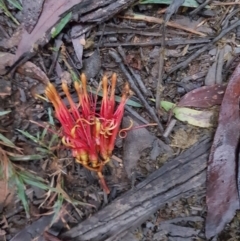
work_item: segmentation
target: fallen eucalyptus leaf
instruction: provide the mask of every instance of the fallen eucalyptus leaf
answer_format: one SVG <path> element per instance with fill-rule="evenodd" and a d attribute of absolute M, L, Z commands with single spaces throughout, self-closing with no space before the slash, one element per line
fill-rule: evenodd
<path fill-rule="evenodd" d="M 226 85 L 219 85 L 215 84 L 217 85 L 205 86 L 201 87 L 193 90 L 189 92 L 181 98 L 180 102 L 178 103 L 178 107 L 184 107 L 189 106 L 187 107 L 207 108 L 216 105 L 220 105 L 222 102 L 223 97 L 226 89 Z"/>
<path fill-rule="evenodd" d="M 214 111 L 200 111 L 188 108 L 182 107 L 178 107 L 174 104 L 170 102 L 166 101 L 161 101 L 161 106 L 167 111 L 172 110 L 173 113 L 175 117 L 176 118 L 181 121 L 186 122 L 189 124 L 200 127 L 207 128 L 212 127 L 214 124 Z"/>
<path fill-rule="evenodd" d="M 240 177 L 239 170 L 240 165 L 238 159 L 240 131 L 239 101 L 240 93 L 240 65 L 239 63 L 229 80 L 227 88 L 223 99 L 219 116 L 218 125 L 214 138 L 208 163 L 207 170 L 207 184 L 206 195 L 207 213 L 205 227 L 206 237 L 209 241 L 213 236 L 215 238 L 224 228 L 226 224 L 232 220 L 235 215 L 237 209 L 239 209 L 239 181 Z"/>

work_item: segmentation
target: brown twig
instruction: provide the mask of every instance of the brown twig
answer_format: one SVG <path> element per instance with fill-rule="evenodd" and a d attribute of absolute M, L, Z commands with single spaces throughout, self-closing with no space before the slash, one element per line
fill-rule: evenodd
<path fill-rule="evenodd" d="M 181 39 L 166 40 L 165 43 L 166 46 L 174 46 L 191 44 L 195 44 L 208 43 L 211 41 L 209 38 L 191 39 L 179 38 Z M 158 41 L 145 42 L 133 43 L 129 42 L 121 43 L 101 43 L 103 44 L 99 47 L 117 47 L 121 45 L 122 46 L 143 46 L 141 47 L 148 46 L 157 46 L 162 45 L 162 40 Z"/>
<path fill-rule="evenodd" d="M 229 21 L 234 15 L 240 11 L 240 8 L 238 8 L 234 10 L 228 14 L 222 22 L 221 25 L 223 30 L 224 29 L 225 29 L 229 23 Z"/>
<path fill-rule="evenodd" d="M 159 130 L 163 133 L 163 127 L 153 109 L 152 108 L 145 99 L 144 97 L 138 88 L 135 84 L 134 81 L 126 68 L 123 63 L 121 59 L 121 58 L 118 53 L 112 50 L 110 50 L 109 53 L 110 55 L 115 61 L 119 66 L 124 74 L 127 78 L 131 88 L 137 95 L 145 108 L 153 119 L 158 125 Z"/>
<path fill-rule="evenodd" d="M 165 130 L 163 136 L 167 138 L 173 129 L 177 121 L 175 120 L 177 119 L 172 119 Z"/>
<path fill-rule="evenodd" d="M 195 9 L 189 13 L 190 16 L 194 16 L 196 14 L 201 10 L 207 5 L 213 1 L 214 0 L 207 0 L 201 4 Z"/>
<path fill-rule="evenodd" d="M 59 56 L 59 52 L 60 48 L 63 43 L 61 39 L 57 38 L 59 39 L 56 39 L 54 44 L 54 48 L 58 50 L 56 51 L 54 51 L 52 55 L 52 63 L 49 69 L 48 73 L 49 77 L 51 75 L 56 64 L 57 60 Z"/>
<path fill-rule="evenodd" d="M 150 123 L 146 120 L 134 110 L 129 106 L 127 105 L 125 105 L 125 109 L 128 113 L 129 111 L 129 114 L 136 118 L 144 124 L 148 124 Z"/>
<path fill-rule="evenodd" d="M 159 33 L 153 32 L 145 32 L 141 30 L 127 29 L 121 29 L 119 30 L 114 31 L 114 30 L 104 32 L 104 35 L 108 35 L 123 34 L 135 34 L 145 36 L 155 37 L 159 37 L 163 36 Z M 101 36 L 102 34 L 102 32 L 100 31 L 98 32 L 96 32 L 96 36 Z"/>
<path fill-rule="evenodd" d="M 124 51 L 122 47 L 123 46 L 118 46 L 118 52 L 121 56 L 123 60 L 123 61 L 132 75 L 135 79 L 139 87 L 141 92 L 146 96 L 148 93 L 148 92 L 140 76 L 136 75 L 136 74 L 132 68 L 126 63 L 126 56 Z"/>
<path fill-rule="evenodd" d="M 227 28 L 222 30 L 220 34 L 216 37 L 215 37 L 211 43 L 209 43 L 202 48 L 200 49 L 190 56 L 184 61 L 172 68 L 168 73 L 169 74 L 170 74 L 176 71 L 181 68 L 182 69 L 187 67 L 192 61 L 198 57 L 204 52 L 211 48 L 213 44 L 214 44 L 218 41 L 229 32 L 239 26 L 240 26 L 240 20 L 237 21 L 229 27 Z"/>
<path fill-rule="evenodd" d="M 161 18 L 152 17 L 143 15 L 126 15 L 122 16 L 119 16 L 119 18 L 121 18 L 135 20 L 150 22 L 152 23 L 163 24 L 164 20 Z M 174 22 L 167 22 L 166 25 L 167 26 L 183 30 L 190 33 L 198 35 L 204 37 L 207 35 L 203 33 L 187 27 L 181 25 Z"/>
<path fill-rule="evenodd" d="M 239 5 L 240 3 L 240 2 L 226 2 L 224 3 L 220 2 L 216 2 L 211 5 L 216 6 L 224 6 L 235 5 Z"/>
<path fill-rule="evenodd" d="M 156 99 L 156 108 L 158 115 L 160 112 L 160 100 L 162 87 L 163 81 L 163 75 L 165 54 L 165 24 L 164 22 L 163 29 L 163 35 L 161 47 L 159 52 L 158 75 L 157 82 Z"/>

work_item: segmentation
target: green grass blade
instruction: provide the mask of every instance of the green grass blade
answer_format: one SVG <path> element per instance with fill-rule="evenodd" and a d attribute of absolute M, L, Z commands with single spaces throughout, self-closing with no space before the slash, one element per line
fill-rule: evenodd
<path fill-rule="evenodd" d="M 16 130 L 18 131 L 26 137 L 30 139 L 36 143 L 42 146 L 43 147 L 47 148 L 47 146 L 37 138 L 25 131 L 18 129 Z"/>
<path fill-rule="evenodd" d="M 55 125 L 54 118 L 53 120 L 52 108 L 49 107 L 48 110 L 49 123 L 53 126 Z"/>
<path fill-rule="evenodd" d="M 37 155 L 21 155 L 9 156 L 9 159 L 12 161 L 27 161 L 36 160 L 40 160 L 45 156 L 39 155 L 35 154 Z"/>
<path fill-rule="evenodd" d="M 57 189 L 55 188 L 50 187 L 49 185 L 45 184 L 45 180 L 42 178 L 38 176 L 36 176 L 29 172 L 25 171 L 21 171 L 20 173 L 19 171 L 19 176 L 21 176 L 22 180 L 27 184 L 38 187 L 39 188 L 45 190 L 49 190 L 57 192 Z"/>
<path fill-rule="evenodd" d="M 50 140 L 48 148 L 50 149 L 55 141 L 58 139 L 58 136 L 54 135 L 55 136 L 52 136 L 51 140 Z M 50 150 L 50 152 L 51 152 L 51 151 Z"/>
<path fill-rule="evenodd" d="M 51 227 L 55 221 L 57 221 L 58 216 L 60 212 L 63 202 L 64 199 L 62 194 L 58 194 L 58 198 L 54 205 L 53 211 L 54 209 L 54 215 L 50 225 Z"/>
<path fill-rule="evenodd" d="M 39 181 L 35 181 L 27 178 L 23 178 L 24 182 L 27 184 L 38 187 L 39 188 L 44 190 L 48 190 L 51 189 L 49 186 Z"/>
<path fill-rule="evenodd" d="M 12 111 L 0 111 L 0 116 L 3 116 L 11 112 Z"/>
<path fill-rule="evenodd" d="M 16 0 L 7 0 L 9 3 L 13 5 L 13 6 L 21 11 L 23 9 L 20 3 Z"/>
<path fill-rule="evenodd" d="M 6 5 L 5 4 L 4 0 L 0 0 L 0 9 L 2 9 L 5 15 L 12 19 L 12 21 L 16 23 L 18 26 L 19 24 L 19 23 L 14 17 L 8 9 Z"/>
<path fill-rule="evenodd" d="M 63 17 L 57 25 L 51 29 L 51 37 L 54 38 L 60 33 L 67 23 L 71 20 L 72 14 L 72 12 L 70 12 L 64 17 Z"/>
<path fill-rule="evenodd" d="M 43 141 L 45 136 L 46 136 L 46 135 L 48 131 L 48 126 L 46 126 L 43 131 L 41 135 L 40 140 Z"/>
<path fill-rule="evenodd" d="M 53 153 L 49 150 L 45 148 L 40 147 L 36 147 L 36 151 L 42 152 L 44 154 L 51 154 Z"/>
<path fill-rule="evenodd" d="M 27 132 L 19 129 L 16 130 L 18 131 L 26 137 L 37 143 L 40 141 L 35 137 Z"/>
<path fill-rule="evenodd" d="M 0 133 L 0 140 L 4 142 L 7 146 L 14 148 L 16 148 L 15 144 L 3 135 Z"/>
<path fill-rule="evenodd" d="M 27 218 L 29 218 L 30 217 L 29 212 L 29 208 L 26 194 L 25 193 L 25 187 L 24 183 L 22 179 L 16 175 L 14 175 L 15 182 L 17 190 L 17 194 L 23 205 L 26 213 Z"/>
<path fill-rule="evenodd" d="M 19 172 L 19 176 L 20 174 L 23 178 L 24 176 L 24 179 L 28 179 L 37 180 L 41 182 L 45 182 L 45 180 L 41 177 L 31 173 L 32 172 L 22 170 L 22 171 Z"/>

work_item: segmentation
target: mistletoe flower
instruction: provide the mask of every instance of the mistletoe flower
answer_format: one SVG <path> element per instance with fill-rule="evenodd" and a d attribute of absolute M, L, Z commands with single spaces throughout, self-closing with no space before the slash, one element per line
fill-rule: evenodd
<path fill-rule="evenodd" d="M 83 73 L 81 76 L 81 84 L 74 82 L 74 86 L 78 96 L 79 103 L 74 103 L 70 94 L 67 84 L 65 80 L 62 81 L 62 88 L 66 96 L 70 106 L 70 109 L 67 108 L 53 84 L 49 83 L 45 90 L 46 95 L 55 108 L 55 114 L 62 126 L 62 143 L 67 147 L 71 149 L 73 155 L 78 163 L 82 164 L 86 168 L 97 173 L 102 187 L 105 192 L 109 194 L 109 190 L 105 182 L 102 172 L 103 166 L 109 161 L 113 151 L 116 138 L 119 132 L 120 126 L 124 112 L 124 107 L 129 96 L 129 88 L 128 84 L 125 85 L 120 103 L 116 109 L 115 106 L 115 90 L 117 79 L 116 73 L 112 75 L 111 87 L 109 87 L 107 78 L 105 75 L 102 80 L 103 96 L 101 106 L 99 113 L 96 112 L 97 94 L 94 98 L 87 92 L 87 82 L 86 77 Z"/>

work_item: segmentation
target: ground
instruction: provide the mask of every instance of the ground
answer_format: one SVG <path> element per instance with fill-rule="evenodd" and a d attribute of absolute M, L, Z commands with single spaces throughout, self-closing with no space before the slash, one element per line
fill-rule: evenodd
<path fill-rule="evenodd" d="M 99 25 L 94 25 L 90 30 L 76 38 L 70 33 L 75 28 L 82 27 L 73 20 L 65 26 L 59 35 L 37 50 L 37 54 L 24 66 L 19 68 L 12 74 L 4 75 L 7 67 L 13 63 L 19 40 L 20 27 L 2 12 L 0 16 L 0 45 L 1 49 L 0 58 L 0 99 L 0 131 L 11 143 L 0 136 L 1 168 L 0 210 L 1 214 L 0 240 L 21 240 L 13 237 L 26 228 L 26 224 L 33 224 L 46 215 L 53 215 L 44 221 L 42 231 L 46 230 L 50 223 L 59 219 L 58 212 L 63 222 L 57 226 L 55 235 L 69 229 L 78 223 L 90 217 L 142 181 L 172 158 L 196 144 L 203 135 L 214 134 L 217 123 L 204 128 L 177 120 L 164 138 L 161 127 L 165 130 L 174 116 L 163 110 L 155 111 L 156 90 L 159 89 L 160 99 L 177 104 L 186 93 L 199 87 L 216 84 L 225 85 L 238 62 L 240 34 L 239 26 L 229 31 L 217 41 L 213 39 L 219 35 L 224 26 L 229 27 L 239 18 L 238 7 L 230 4 L 225 6 L 214 1 L 198 14 L 190 15 L 194 8 L 181 6 L 166 26 L 165 35 L 164 64 L 162 70 L 160 65 L 163 28 L 159 21 L 164 15 L 167 5 L 159 4 L 136 5 L 128 8 L 128 12 L 122 13 Z M 131 98 L 125 110 L 122 128 L 129 128 L 129 117 L 134 120 L 134 128 L 126 133 L 125 138 L 117 138 L 112 161 L 106 165 L 103 172 L 107 183 L 111 191 L 108 196 L 103 192 L 96 175 L 75 162 L 71 152 L 61 144 L 61 125 L 54 115 L 54 108 L 46 99 L 44 93 L 46 77 L 54 84 L 67 105 L 67 99 L 61 89 L 62 74 L 69 84 L 73 100 L 77 102 L 77 96 L 72 85 L 73 74 L 85 73 L 92 89 L 97 88 L 103 75 L 110 77 L 115 72 L 118 77 L 116 95 L 120 97 L 125 82 L 129 81 L 121 65 L 130 73 L 136 86 L 146 103 L 142 102 L 136 90 L 132 89 Z M 204 232 L 204 222 L 206 214 L 205 191 L 200 195 L 195 195 L 166 204 L 129 235 L 129 240 L 149 241 L 154 240 L 206 240 Z M 237 230 L 239 222 L 239 213 L 219 236 L 218 240 L 239 240 L 239 234 Z M 8 8 L 19 23 L 23 23 L 26 16 L 9 3 Z M 188 63 L 188 58 L 208 44 L 208 48 Z M 150 17 L 137 20 L 132 16 L 130 11 Z M 207 108 L 217 116 L 220 107 Z M 172 71 L 174 67 L 185 62 L 186 66 Z M 117 61 L 115 53 L 121 56 L 121 62 Z M 156 122 L 156 116 L 160 121 L 159 125 L 150 125 Z M 97 109 L 100 105 L 101 97 L 98 97 Z M 45 233 L 45 240 L 54 240 L 49 237 Z M 154 109 L 153 115 L 149 110 L 150 106 Z M 158 74 L 162 72 L 159 85 Z M 156 144 L 156 140 L 161 140 L 160 144 Z M 3 111 L 10 112 L 3 115 Z"/>

